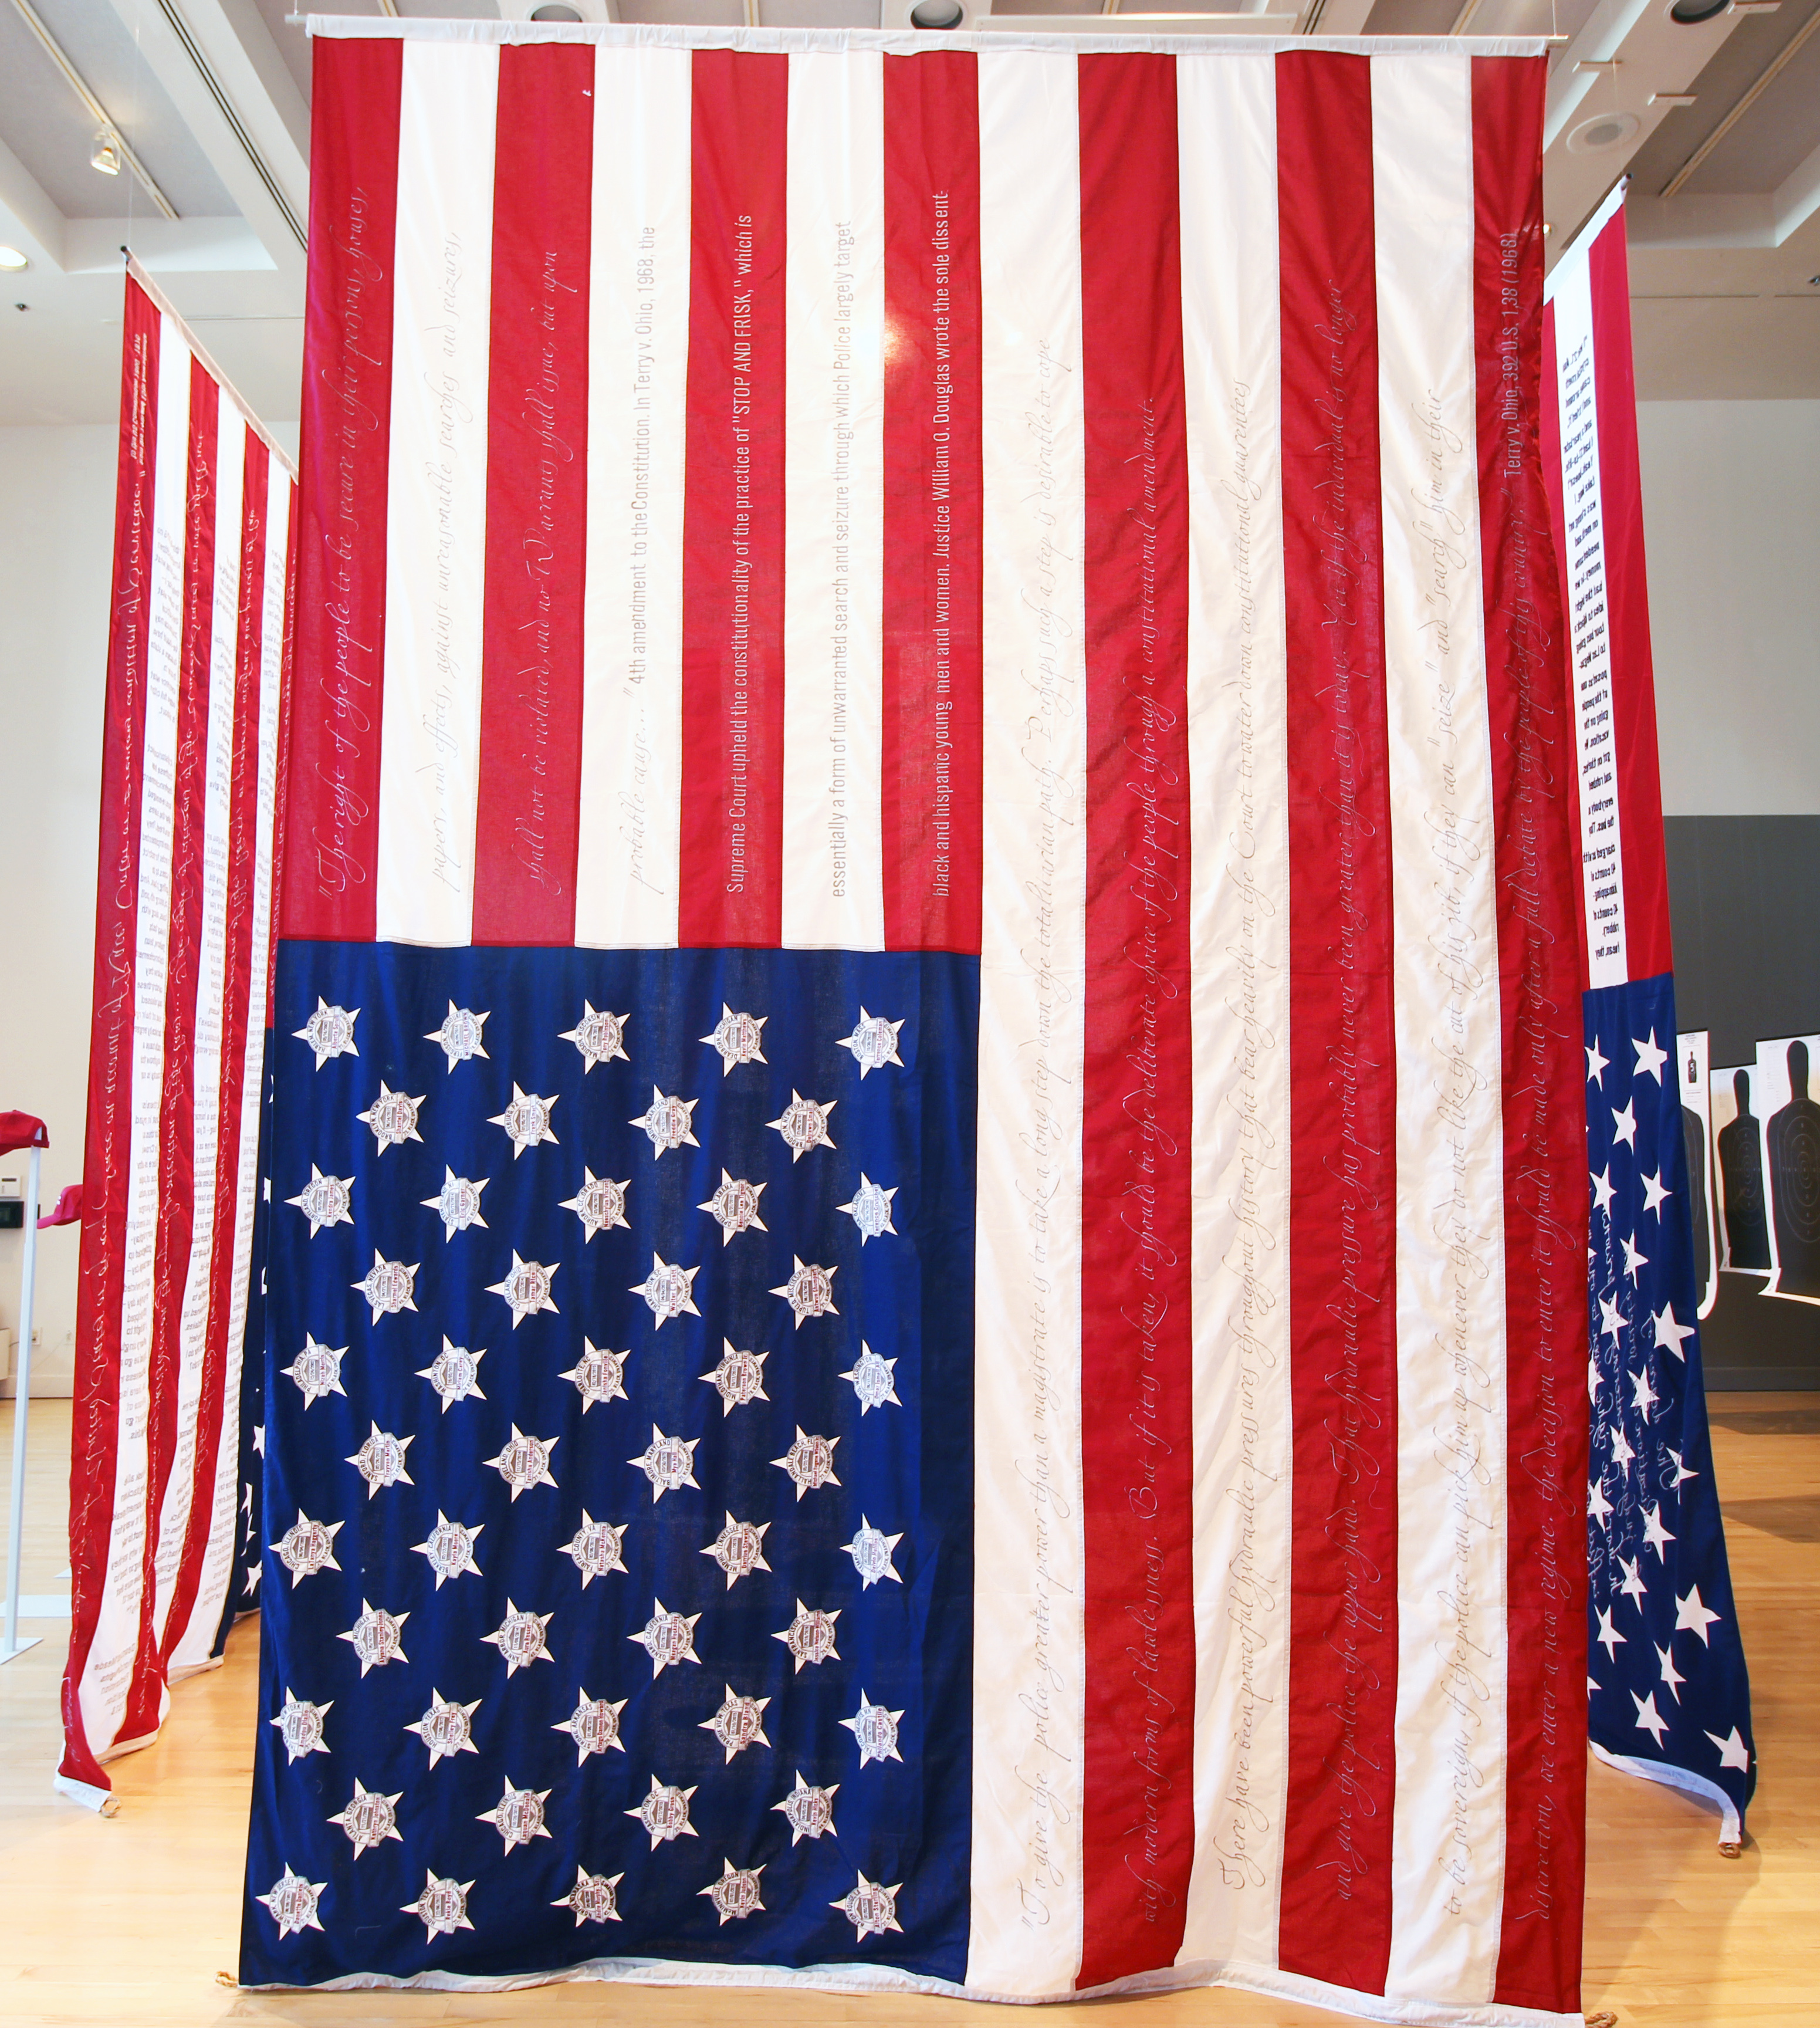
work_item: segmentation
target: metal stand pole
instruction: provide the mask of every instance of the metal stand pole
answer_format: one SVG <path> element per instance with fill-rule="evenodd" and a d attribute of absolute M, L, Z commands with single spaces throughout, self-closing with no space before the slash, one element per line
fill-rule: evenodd
<path fill-rule="evenodd" d="M 20 1312 L 20 1346 L 16 1386 L 4 1638 L 0 1642 L 0 1664 L 39 1644 L 39 1636 L 20 1641 L 18 1624 L 24 1499 L 24 1481 L 34 1308 L 36 1238 L 40 1181 L 41 1150 L 35 1146 L 30 1151 L 25 1205 Z"/>

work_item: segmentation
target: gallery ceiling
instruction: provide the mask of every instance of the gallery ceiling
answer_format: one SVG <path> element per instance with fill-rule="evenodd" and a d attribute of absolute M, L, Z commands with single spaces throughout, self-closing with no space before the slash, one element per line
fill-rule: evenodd
<path fill-rule="evenodd" d="M 26 268 L 0 272 L 0 424 L 106 421 L 116 412 L 121 246 L 134 247 L 256 410 L 280 422 L 298 413 L 309 147 L 309 43 L 287 0 L 0 0 L 0 245 L 25 257 Z M 1152 31 L 1245 31 L 1305 35 L 1553 35 L 1545 172 L 1552 246 L 1558 252 L 1622 176 L 1628 175 L 1639 391 L 1646 398 L 1820 398 L 1820 0 L 1219 0 L 1223 13 L 1192 0 L 960 0 L 969 28 L 1066 28 L 1089 36 L 1142 19 Z M 718 26 L 902 27 L 910 0 L 347 0 L 346 13 L 486 17 L 549 12 L 557 18 Z"/>

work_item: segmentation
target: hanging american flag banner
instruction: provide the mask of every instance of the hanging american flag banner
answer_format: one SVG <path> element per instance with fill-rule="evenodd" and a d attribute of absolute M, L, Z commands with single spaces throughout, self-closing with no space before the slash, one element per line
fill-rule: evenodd
<path fill-rule="evenodd" d="M 1736 1849 L 1756 1779 L 1748 1677 L 1735 1610 L 1710 1445 L 1697 1319 L 1700 1294 L 1682 1098 L 1653 694 L 1622 184 L 1549 274 L 1545 328 L 1547 467 L 1570 635 L 1582 879 L 1577 896 L 1583 968 L 1587 1146 L 1591 1187 L 1588 1307 L 1592 1434 L 1588 1498 L 1589 1732 L 1595 1753 L 1629 1771 L 1680 1788 L 1718 1807 L 1721 1844 Z"/>
<path fill-rule="evenodd" d="M 250 1295 L 257 1297 L 253 1251 L 274 901 L 272 868 L 295 474 L 136 264 L 127 275 L 113 603 L 104 734 L 96 955 L 84 1180 L 70 1508 L 72 1630 L 62 1700 L 66 1741 L 57 1786 L 98 1806 L 109 1786 L 102 1763 L 156 1736 L 174 1679 L 214 1664 L 241 1586 L 236 1567 L 242 1504 L 240 1376 Z"/>
<path fill-rule="evenodd" d="M 936 1988 L 1017 2000 L 1218 1979 L 1400 2022 L 1578 2022 L 1584 1752 L 1584 1197 L 1564 683 L 1539 449 L 1543 71 L 1537 45 L 1059 41 L 317 21 L 295 722 L 277 992 L 260 1724 L 240 1977 L 256 1985 L 496 1984 L 567 1976 Z"/>

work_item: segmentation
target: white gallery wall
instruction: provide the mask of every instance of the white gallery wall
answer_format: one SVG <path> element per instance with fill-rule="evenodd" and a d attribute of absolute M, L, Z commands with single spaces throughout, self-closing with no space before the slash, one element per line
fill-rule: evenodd
<path fill-rule="evenodd" d="M 112 540 L 115 438 L 112 427 L 0 427 L 0 1105 L 41 1113 L 53 1137 L 45 1171 L 47 1196 L 80 1176 L 91 973 L 101 725 Z M 1671 815 L 1820 813 L 1820 401 L 1644 403 L 1639 416 L 1666 812 Z M 39 1369 L 50 1390 L 68 1386 L 76 1282 L 77 1235 L 72 1228 L 43 1234 L 39 1250 Z M 0 1233 L 0 1330 L 16 1329 L 20 1234 Z M 0 1175 L 24 1174 L 22 1157 L 0 1158 Z M 294 445 L 294 426 L 276 426 L 282 441 Z"/>

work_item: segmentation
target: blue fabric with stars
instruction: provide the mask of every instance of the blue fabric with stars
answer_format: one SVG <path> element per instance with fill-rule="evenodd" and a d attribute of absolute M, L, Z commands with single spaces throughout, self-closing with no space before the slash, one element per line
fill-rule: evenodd
<path fill-rule="evenodd" d="M 277 970 L 265 1356 L 260 1708 L 239 1978 L 249 1986 L 532 1974 L 605 1959 L 783 1966 L 867 1963 L 960 1982 L 966 1973 L 970 1872 L 976 958 L 940 954 L 457 949 L 286 944 Z M 711 1552 L 731 1519 L 765 1531 L 734 1576 Z M 741 1012 L 764 1022 L 723 1049 L 708 1038 Z M 871 1049 L 845 1046 L 864 1013 L 875 1022 Z"/>
<path fill-rule="evenodd" d="M 1675 1044 L 1677 1031 L 1672 975 L 1665 975 L 1585 994 L 1589 1159 L 1592 1179 L 1589 1289 L 1592 1413 L 1589 1508 L 1589 1731 L 1595 1746 L 1736 1812 L 1735 1837 L 1757 1779 L 1748 1675 L 1736 1615 L 1711 1451 L 1696 1319 L 1697 1290 Z"/>

